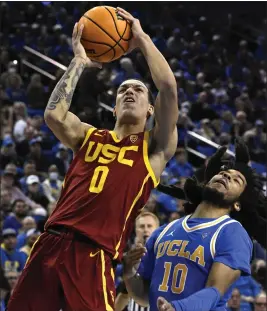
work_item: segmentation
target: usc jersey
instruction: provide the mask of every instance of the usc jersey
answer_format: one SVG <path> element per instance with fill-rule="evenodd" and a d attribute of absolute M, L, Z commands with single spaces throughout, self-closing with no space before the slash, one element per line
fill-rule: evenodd
<path fill-rule="evenodd" d="M 149 132 L 142 132 L 134 135 L 130 135 L 120 140 L 116 136 L 115 132 L 106 130 L 99 130 L 95 128 L 90 128 L 80 149 L 75 156 L 65 177 L 60 198 L 55 209 L 47 221 L 45 229 L 57 225 L 68 227 L 86 236 L 96 243 L 104 250 L 111 254 L 114 259 L 121 259 L 122 252 L 133 229 L 135 219 L 148 200 L 151 191 L 158 183 L 148 160 L 148 146 Z"/>

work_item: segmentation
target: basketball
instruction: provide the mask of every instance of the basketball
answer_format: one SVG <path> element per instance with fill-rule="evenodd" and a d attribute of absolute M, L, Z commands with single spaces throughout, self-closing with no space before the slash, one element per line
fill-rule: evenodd
<path fill-rule="evenodd" d="M 81 18 L 79 21 L 79 25 L 84 24 L 83 34 L 82 32 L 81 42 L 89 58 L 96 61 L 106 63 L 113 61 L 119 58 L 127 52 L 129 46 L 129 42 L 131 38 L 131 28 L 129 23 L 120 16 L 116 15 L 116 9 L 109 6 L 99 6 L 87 11 Z"/>

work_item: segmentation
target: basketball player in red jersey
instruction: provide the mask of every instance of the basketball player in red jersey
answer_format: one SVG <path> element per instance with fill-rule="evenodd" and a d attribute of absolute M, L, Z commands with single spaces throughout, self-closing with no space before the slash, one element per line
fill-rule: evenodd
<path fill-rule="evenodd" d="M 178 116 L 177 87 L 174 76 L 165 59 L 157 49 L 148 35 L 144 33 L 138 20 L 122 9 L 118 8 L 118 14 L 131 23 L 133 36 L 130 48 L 139 47 L 148 63 L 155 84 L 159 92 L 155 104 L 155 111 L 147 88 L 142 82 L 135 80 L 126 80 L 118 89 L 115 109 L 116 123 L 114 131 L 100 130 L 81 122 L 75 115 L 68 111 L 76 85 L 85 67 L 100 66 L 88 59 L 80 40 L 83 31 L 75 26 L 72 40 L 75 57 L 52 93 L 45 111 L 45 121 L 61 142 L 73 150 L 75 156 L 65 177 L 61 196 L 55 209 L 46 223 L 45 230 L 35 245 L 17 286 L 8 305 L 8 311 L 57 311 L 61 308 L 65 311 L 110 311 L 114 309 L 115 289 L 113 267 L 114 262 L 121 260 L 123 250 L 133 228 L 135 218 L 140 212 L 149 197 L 151 190 L 156 187 L 161 174 L 167 162 L 174 154 L 177 144 L 177 133 L 176 124 Z M 149 132 L 145 132 L 146 120 L 155 112 L 155 127 Z"/>

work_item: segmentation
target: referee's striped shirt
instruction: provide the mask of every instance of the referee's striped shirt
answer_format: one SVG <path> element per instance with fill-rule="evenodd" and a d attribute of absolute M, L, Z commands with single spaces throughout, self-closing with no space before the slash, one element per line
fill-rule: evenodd
<path fill-rule="evenodd" d="M 150 308 L 148 307 L 142 307 L 136 303 L 133 299 L 130 299 L 128 306 L 128 311 L 150 311 Z"/>

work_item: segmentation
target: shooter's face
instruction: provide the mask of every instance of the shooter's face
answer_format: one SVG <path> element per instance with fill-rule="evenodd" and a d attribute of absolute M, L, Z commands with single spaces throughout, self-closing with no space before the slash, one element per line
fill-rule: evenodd
<path fill-rule="evenodd" d="M 148 93 L 148 89 L 144 86 L 137 82 L 131 81 L 130 83 L 126 83 L 122 85 L 118 88 L 116 101 L 115 114 L 118 120 L 123 120 L 122 123 L 136 124 L 141 122 L 145 123 L 149 115 L 153 114 L 153 106 L 149 104 Z"/>
<path fill-rule="evenodd" d="M 216 190 L 223 195 L 224 200 L 231 202 L 239 201 L 238 200 L 239 198 L 245 189 L 245 188 L 247 184 L 245 177 L 238 171 L 234 170 L 230 169 L 232 170 L 222 171 L 211 179 L 207 185 L 210 188 Z"/>

